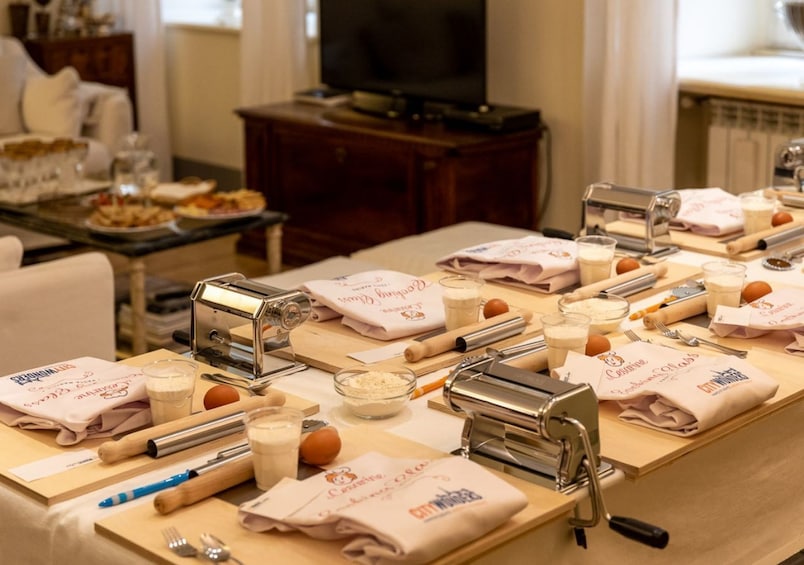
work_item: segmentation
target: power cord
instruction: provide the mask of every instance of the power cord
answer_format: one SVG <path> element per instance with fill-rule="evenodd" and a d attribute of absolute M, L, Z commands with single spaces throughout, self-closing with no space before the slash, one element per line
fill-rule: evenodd
<path fill-rule="evenodd" d="M 537 205 L 536 228 L 539 229 L 551 197 L 552 189 L 552 139 L 550 129 L 544 121 L 540 121 L 539 129 L 544 143 L 539 144 L 540 149 L 538 160 L 545 165 L 538 169 L 543 172 L 543 189 L 541 198 Z"/>

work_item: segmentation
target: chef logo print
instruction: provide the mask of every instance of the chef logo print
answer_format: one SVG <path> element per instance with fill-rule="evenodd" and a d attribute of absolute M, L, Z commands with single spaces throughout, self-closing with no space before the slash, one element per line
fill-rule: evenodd
<path fill-rule="evenodd" d="M 401 312 L 401 316 L 405 319 L 409 321 L 420 321 L 424 319 L 425 315 L 423 312 L 414 310 L 406 310 Z"/>
<path fill-rule="evenodd" d="M 343 486 L 350 484 L 355 481 L 358 477 L 349 467 L 341 467 L 326 472 L 325 477 L 326 481 L 334 485 Z"/>
<path fill-rule="evenodd" d="M 548 253 L 548 255 L 554 257 L 563 259 L 567 259 L 571 257 L 571 255 L 569 252 L 561 250 L 553 250 Z"/>
<path fill-rule="evenodd" d="M 749 304 L 753 308 L 761 310 L 770 310 L 774 308 L 774 305 L 763 298 L 761 298 Z"/>
<path fill-rule="evenodd" d="M 602 354 L 595 356 L 602 361 L 607 365 L 613 367 L 619 367 L 623 366 L 625 362 L 624 358 L 613 351 L 608 351 Z"/>
<path fill-rule="evenodd" d="M 122 398 L 128 395 L 129 391 L 128 386 L 122 386 L 121 388 L 112 390 L 108 390 L 101 392 L 99 396 L 104 399 L 111 400 L 111 399 Z"/>

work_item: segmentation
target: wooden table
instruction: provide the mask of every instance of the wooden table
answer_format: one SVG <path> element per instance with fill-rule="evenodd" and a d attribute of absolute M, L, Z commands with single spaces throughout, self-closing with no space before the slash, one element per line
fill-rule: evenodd
<path fill-rule="evenodd" d="M 780 352 L 789 340 L 774 335 L 748 340 L 726 339 L 726 343 L 750 350 L 748 360 L 759 365 L 780 382 L 779 392 L 772 400 L 696 437 L 683 439 L 617 421 L 615 409 L 604 405 L 600 412 L 603 455 L 622 468 L 603 484 L 608 512 L 657 524 L 670 532 L 670 545 L 661 551 L 628 541 L 602 526 L 587 529 L 589 550 L 577 548 L 567 523 L 568 507 L 579 501 L 583 515 L 589 515 L 584 494 L 556 500 L 555 493 L 542 489 L 544 497 L 532 503 L 543 514 L 522 516 L 533 526 L 507 528 L 443 557 L 439 562 L 499 565 L 533 559 L 564 564 L 631 563 L 672 564 L 747 563 L 776 564 L 804 547 L 800 470 L 804 462 L 804 404 L 801 400 L 804 381 L 799 375 L 800 359 Z M 93 492 L 88 500 L 52 517 L 69 523 L 53 536 L 51 543 L 74 550 L 99 548 L 87 556 L 86 563 L 120 562 L 137 564 L 145 558 L 155 562 L 185 563 L 166 551 L 159 530 L 166 525 L 176 526 L 195 541 L 201 531 L 212 531 L 225 539 L 246 562 L 258 562 L 270 551 L 290 552 L 294 563 L 337 562 L 341 544 L 313 541 L 299 534 L 254 534 L 237 525 L 235 505 L 216 497 L 166 516 L 158 515 L 145 503 L 94 518 L 95 537 L 70 524 L 94 508 L 98 494 Z M 426 406 L 440 395 L 436 393 L 414 401 L 398 418 L 365 424 L 371 430 L 367 438 L 340 409 L 340 399 L 333 389 L 330 373 L 313 369 L 280 380 L 275 386 L 301 398 L 312 398 L 321 406 L 321 415 L 342 430 L 345 458 L 359 449 L 375 448 L 401 454 L 411 442 L 441 454 L 458 447 L 461 419 Z M 750 261 L 749 277 L 767 276 L 772 283 L 801 277 L 800 269 L 786 274 L 765 272 Z M 690 266 L 697 266 L 705 256 L 683 252 L 677 256 Z M 664 343 L 663 338 L 633 322 L 633 327 L 643 336 Z M 450 369 L 445 367 L 422 377 L 422 381 L 434 379 Z M 625 340 L 621 334 L 611 336 L 616 343 Z M 73 538 L 82 541 L 81 547 L 71 546 Z M 646 296 L 641 302 L 655 302 L 655 296 Z M 688 329 L 702 334 L 700 324 Z"/>
<path fill-rule="evenodd" d="M 9 470 L 18 466 L 69 451 L 80 449 L 95 449 L 110 438 L 88 439 L 75 446 L 67 447 L 57 445 L 53 431 L 25 430 L 0 424 L 0 443 L 6 447 L 7 453 L 0 468 L 0 482 L 43 504 L 50 505 L 65 501 L 132 477 L 182 461 L 213 449 L 220 449 L 236 440 L 234 436 L 227 436 L 218 440 L 156 459 L 143 454 L 110 464 L 96 461 L 47 477 L 30 482 L 24 481 Z M 122 363 L 139 367 L 157 359 L 178 357 L 178 354 L 165 350 L 156 350 L 146 354 L 126 359 Z M 309 417 L 320 411 L 317 403 L 289 394 L 285 404 L 300 409 Z M 203 410 L 203 399 L 205 392 L 215 384 L 198 378 L 193 400 L 193 409 L 197 412 Z M 199 372 L 217 372 L 221 370 L 201 363 Z"/>

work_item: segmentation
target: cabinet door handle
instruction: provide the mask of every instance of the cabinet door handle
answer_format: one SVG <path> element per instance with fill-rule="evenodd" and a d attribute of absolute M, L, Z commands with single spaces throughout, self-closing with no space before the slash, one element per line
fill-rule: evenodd
<path fill-rule="evenodd" d="M 336 161 L 340 164 L 344 164 L 348 155 L 347 150 L 343 147 L 337 147 L 334 152 L 335 157 Z"/>

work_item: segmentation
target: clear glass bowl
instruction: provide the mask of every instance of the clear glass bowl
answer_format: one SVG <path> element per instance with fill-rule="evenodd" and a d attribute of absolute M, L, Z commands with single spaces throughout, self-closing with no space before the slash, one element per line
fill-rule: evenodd
<path fill-rule="evenodd" d="M 416 387 L 416 374 L 404 366 L 384 364 L 368 364 L 342 369 L 334 375 L 334 388 L 342 397 L 344 407 L 355 416 L 366 419 L 379 419 L 388 418 L 397 414 L 404 409 Z"/>
<path fill-rule="evenodd" d="M 567 296 L 563 296 L 558 303 L 559 310 L 564 313 L 571 312 L 585 314 L 591 318 L 590 333 L 605 334 L 618 330 L 620 324 L 630 312 L 630 303 L 626 298 L 611 294 L 606 294 L 601 297 L 597 296 L 583 299 L 569 300 Z"/>

